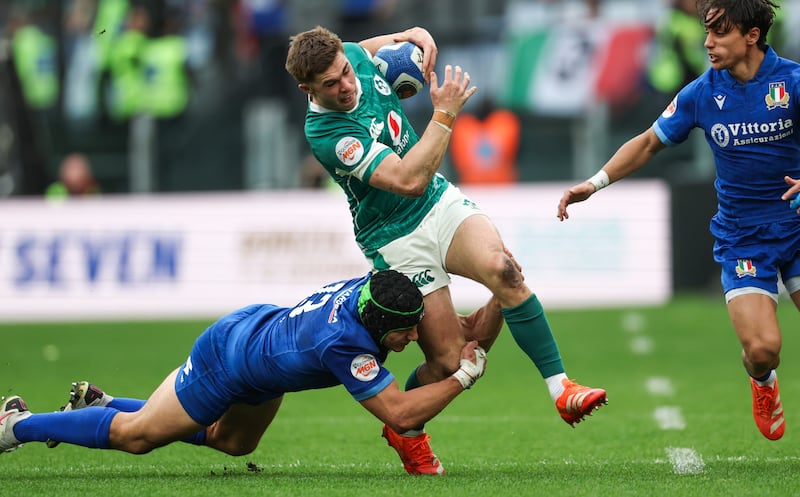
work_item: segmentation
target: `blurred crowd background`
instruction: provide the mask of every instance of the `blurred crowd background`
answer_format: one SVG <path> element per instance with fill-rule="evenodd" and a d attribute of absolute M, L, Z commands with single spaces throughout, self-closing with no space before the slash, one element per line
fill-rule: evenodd
<path fill-rule="evenodd" d="M 8 0 L 0 3 L 0 197 L 15 196 L 310 188 L 325 187 L 326 180 L 307 150 L 302 131 L 306 100 L 283 68 L 290 35 L 323 24 L 350 42 L 416 25 L 429 29 L 440 47 L 437 70 L 454 63 L 466 68 L 479 90 L 458 119 L 443 172 L 457 183 L 503 183 L 571 180 L 591 175 L 623 141 L 647 128 L 680 87 L 706 69 L 703 29 L 696 17 L 694 0 L 172 0 Z M 705 180 L 713 176 L 713 166 L 701 136 L 692 136 L 694 144 L 663 152 L 641 175 L 675 182 Z M 783 56 L 800 58 L 800 34 L 787 27 L 799 25 L 800 0 L 781 0 L 780 16 L 767 41 Z M 422 130 L 432 111 L 426 90 L 403 103 L 413 122 Z"/>

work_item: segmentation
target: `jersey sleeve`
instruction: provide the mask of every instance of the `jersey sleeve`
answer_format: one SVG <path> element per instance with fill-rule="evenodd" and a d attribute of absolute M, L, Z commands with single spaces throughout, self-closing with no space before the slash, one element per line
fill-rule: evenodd
<path fill-rule="evenodd" d="M 305 133 L 313 154 L 331 175 L 346 176 L 351 175 L 366 183 L 374 170 L 382 160 L 393 152 L 391 148 L 377 139 L 384 126 L 378 118 L 383 113 L 373 97 L 374 87 L 374 79 L 379 76 L 368 52 L 357 43 L 344 43 L 345 53 L 356 75 L 360 89 L 359 103 L 352 112 L 332 112 L 312 107 L 306 119 Z"/>
<path fill-rule="evenodd" d="M 376 352 L 366 350 L 362 347 L 340 342 L 332 345 L 326 349 L 322 356 L 322 360 L 327 368 L 332 372 L 357 402 L 373 397 L 389 386 L 394 379 L 393 374 L 382 365 Z"/>
<path fill-rule="evenodd" d="M 393 152 L 390 148 L 372 138 L 369 132 L 369 127 L 362 126 L 350 119 L 330 116 L 325 126 L 325 131 L 315 136 L 307 134 L 311 150 L 317 159 L 330 174 L 341 176 L 351 175 L 366 183 L 376 167 L 384 158 Z"/>
<path fill-rule="evenodd" d="M 653 125 L 653 129 L 661 142 L 668 146 L 673 146 L 684 142 L 688 137 L 690 132 L 696 125 L 695 105 L 698 88 L 698 80 L 685 87 L 678 93 L 659 116 Z"/>

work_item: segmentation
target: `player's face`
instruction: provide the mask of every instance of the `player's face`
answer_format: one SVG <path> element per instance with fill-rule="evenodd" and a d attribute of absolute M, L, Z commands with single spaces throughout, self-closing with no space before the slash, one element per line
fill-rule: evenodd
<path fill-rule="evenodd" d="M 418 339 L 417 325 L 407 330 L 400 330 L 389 333 L 383 340 L 383 344 L 386 348 L 395 352 L 401 352 L 409 343 Z"/>
<path fill-rule="evenodd" d="M 735 69 L 737 65 L 746 60 L 747 51 L 749 46 L 753 44 L 758 37 L 757 29 L 755 28 L 755 32 L 742 33 L 736 26 L 726 32 L 719 28 L 714 28 L 706 30 L 706 37 L 704 46 L 707 50 L 710 63 L 713 69 L 718 70 L 722 70 L 726 69 L 731 70 Z M 711 19 L 715 15 L 714 11 L 710 11 L 708 15 Z"/>
<path fill-rule="evenodd" d="M 329 68 L 303 89 L 311 95 L 312 101 L 329 110 L 344 111 L 352 110 L 357 105 L 357 89 L 355 72 L 343 52 L 339 52 L 336 58 Z"/>

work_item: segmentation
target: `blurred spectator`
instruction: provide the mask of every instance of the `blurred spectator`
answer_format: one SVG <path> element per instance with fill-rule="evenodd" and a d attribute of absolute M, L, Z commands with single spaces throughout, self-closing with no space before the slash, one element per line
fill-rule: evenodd
<path fill-rule="evenodd" d="M 113 56 L 109 56 L 110 82 L 108 100 L 108 112 L 116 120 L 121 121 L 129 118 L 138 113 L 142 102 L 143 77 L 141 56 L 143 48 L 147 41 L 147 33 L 150 27 L 151 20 L 147 9 L 142 6 L 134 6 L 129 12 L 125 22 L 125 28 L 112 43 Z"/>
<path fill-rule="evenodd" d="M 286 0 L 239 0 L 232 3 L 233 14 L 235 23 L 236 51 L 239 60 L 245 70 L 254 69 L 255 78 L 248 78 L 255 86 L 247 89 L 249 94 L 260 95 L 270 98 L 280 98 L 290 93 L 293 85 L 283 66 L 289 33 L 287 27 L 288 9 Z"/>
<path fill-rule="evenodd" d="M 154 35 L 147 38 L 141 53 L 142 89 L 144 98 L 140 110 L 158 118 L 172 118 L 180 115 L 187 107 L 190 95 L 188 63 L 188 43 L 182 32 L 184 23 L 179 9 L 166 7 L 161 25 Z"/>
<path fill-rule="evenodd" d="M 97 118 L 99 109 L 99 89 L 101 69 L 100 49 L 93 30 L 93 23 L 98 5 L 95 0 L 74 0 L 65 8 L 63 38 L 64 68 L 64 91 L 63 96 L 64 114 L 71 124 L 83 124 Z M 111 36 L 104 32 L 103 39 L 107 39 Z"/>
<path fill-rule="evenodd" d="M 346 32 L 349 39 L 365 39 L 379 33 L 391 30 L 389 25 L 395 13 L 398 0 L 340 0 L 340 18 L 342 25 L 342 29 Z"/>
<path fill-rule="evenodd" d="M 57 101 L 59 92 L 59 84 L 57 62 L 57 46 L 55 38 L 45 31 L 43 27 L 33 23 L 24 9 L 20 8 L 11 14 L 10 23 L 10 30 L 12 42 L 13 59 L 26 103 L 33 109 L 42 110 L 52 108 Z"/>
<path fill-rule="evenodd" d="M 479 111 L 474 114 L 463 110 L 454 122 L 450 146 L 450 155 L 461 184 L 505 184 L 517 182 L 517 157 L 519 148 L 521 127 L 519 118 L 515 113 L 509 110 L 496 107 L 489 98 L 482 100 Z"/>
<path fill-rule="evenodd" d="M 695 0 L 673 0 L 665 20 L 657 29 L 655 41 L 655 53 L 648 68 L 648 79 L 651 86 L 658 92 L 671 95 L 703 73 L 708 68 L 708 59 L 706 50 L 703 45 L 705 37 L 705 31 L 699 19 Z"/>
<path fill-rule="evenodd" d="M 74 152 L 67 155 L 62 161 L 59 168 L 59 180 L 51 184 L 46 191 L 46 197 L 49 199 L 61 199 L 72 196 L 86 196 L 99 194 L 100 190 L 92 171 L 90 161 L 86 155 L 78 152 Z"/>

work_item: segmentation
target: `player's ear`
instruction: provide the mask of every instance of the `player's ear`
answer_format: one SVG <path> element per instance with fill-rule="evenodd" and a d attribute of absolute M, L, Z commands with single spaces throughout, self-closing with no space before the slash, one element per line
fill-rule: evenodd
<path fill-rule="evenodd" d="M 298 88 L 309 95 L 313 95 L 314 92 L 313 89 L 306 84 L 304 83 L 298 83 Z"/>

